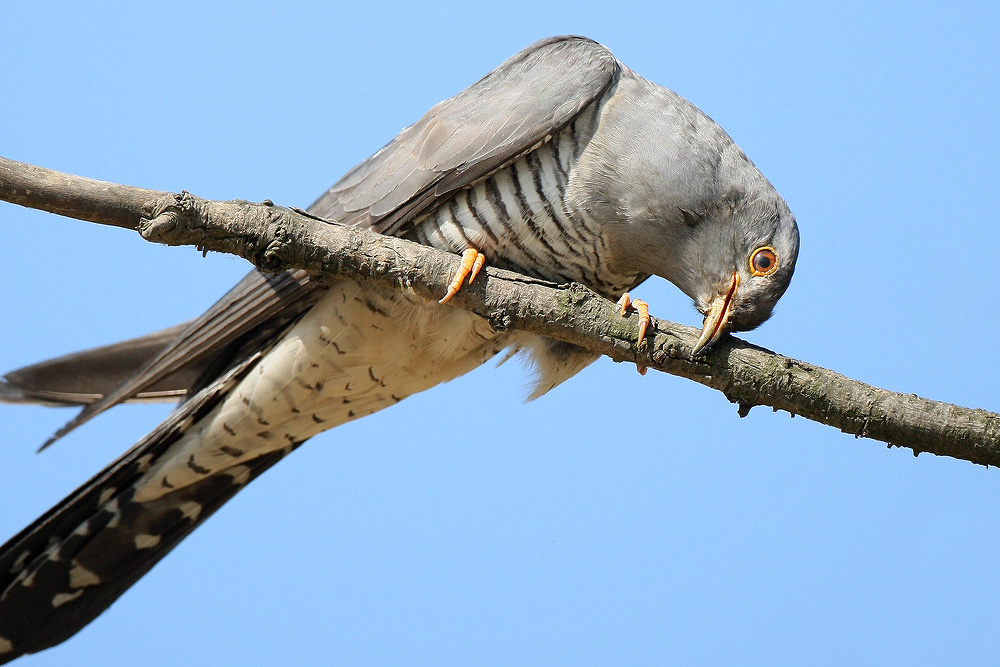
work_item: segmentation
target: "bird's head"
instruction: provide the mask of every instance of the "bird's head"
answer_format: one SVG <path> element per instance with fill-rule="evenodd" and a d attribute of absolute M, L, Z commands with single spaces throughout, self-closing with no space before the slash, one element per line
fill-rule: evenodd
<path fill-rule="evenodd" d="M 753 330 L 770 317 L 776 303 L 787 289 L 795 267 L 799 246 L 797 223 L 783 200 L 762 177 L 763 185 L 749 190 L 741 188 L 730 191 L 716 199 L 701 202 L 699 209 L 684 209 L 676 216 L 663 216 L 628 225 L 628 237 L 646 236 L 651 242 L 632 243 L 630 259 L 641 272 L 665 277 L 676 285 L 693 300 L 695 306 L 704 317 L 702 333 L 693 350 L 694 355 L 702 354 L 729 332 Z"/>
<path fill-rule="evenodd" d="M 696 308 L 705 316 L 701 335 L 693 350 L 695 355 L 705 352 L 729 331 L 746 331 L 757 327 L 769 318 L 776 303 L 788 287 L 796 262 L 799 243 L 797 225 L 784 200 L 767 184 L 767 192 L 748 195 L 744 192 L 726 200 L 726 210 L 720 211 L 698 223 L 703 229 L 693 230 L 680 266 L 670 267 L 683 273 L 675 282 L 694 300 Z"/>
<path fill-rule="evenodd" d="M 704 353 L 728 332 L 751 330 L 767 320 L 792 278 L 799 247 L 798 225 L 783 198 L 719 126 L 679 95 L 626 72 L 619 93 L 638 103 L 617 105 L 614 99 L 603 108 L 602 127 L 617 130 L 614 142 L 598 136 L 591 143 L 581 179 L 590 213 L 605 220 L 611 264 L 618 270 L 665 277 L 687 294 L 705 317 L 702 334 L 693 353 Z M 601 183 L 612 183 L 613 188 L 601 188 Z M 614 145 L 616 153 L 602 148 Z"/>

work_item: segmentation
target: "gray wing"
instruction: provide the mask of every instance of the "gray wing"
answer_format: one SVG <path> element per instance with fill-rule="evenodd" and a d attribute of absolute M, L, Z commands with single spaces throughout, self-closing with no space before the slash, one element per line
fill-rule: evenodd
<path fill-rule="evenodd" d="M 575 118 L 578 113 L 603 95 L 619 76 L 620 65 L 608 49 L 584 37 L 554 37 L 529 46 L 463 92 L 434 106 L 425 116 L 347 174 L 309 208 L 311 214 L 347 224 L 368 227 L 385 234 L 401 235 L 410 223 L 452 193 L 471 186 L 538 146 Z M 81 413 L 53 436 L 43 448 L 103 411 L 125 401 L 188 396 L 252 353 L 268 345 L 318 299 L 324 287 L 300 270 L 269 276 L 253 271 L 208 311 L 171 338 L 146 337 L 20 369 L 0 378 L 0 402 L 87 403 Z M 66 393 L 76 394 L 78 399 L 66 400 Z"/>
<path fill-rule="evenodd" d="M 43 449 L 92 418 L 115 405 L 138 398 L 181 398 L 192 394 L 253 352 L 268 348 L 275 340 L 275 334 L 285 329 L 312 305 L 324 291 L 323 285 L 300 270 L 268 275 L 255 271 L 250 273 L 204 314 L 189 323 L 165 344 L 156 347 L 157 334 L 43 363 L 7 374 L 0 385 L 0 400 L 18 397 L 22 403 L 29 396 L 50 397 L 66 384 L 74 386 L 77 393 L 104 393 L 86 404 L 80 413 L 59 430 L 42 445 Z"/>
<path fill-rule="evenodd" d="M 40 362 L 8 373 L 0 379 L 0 402 L 40 404 L 54 406 L 95 406 L 76 419 L 85 419 L 110 406 L 122 402 L 180 401 L 224 369 L 218 367 L 220 352 L 229 346 L 234 353 L 241 349 L 258 349 L 263 338 L 276 329 L 283 329 L 309 306 L 321 292 L 321 284 L 309 280 L 303 272 L 269 275 L 253 272 L 247 276 L 201 317 L 148 335 Z"/>
<path fill-rule="evenodd" d="M 145 336 L 44 361 L 9 373 L 0 379 L 0 402 L 39 404 L 54 406 L 80 406 L 92 403 L 112 391 L 140 369 L 173 341 L 191 322 L 186 322 Z M 184 397 L 188 385 L 194 383 L 194 378 L 185 374 L 177 378 L 169 377 L 160 385 L 155 385 L 135 396 L 134 401 L 176 401 Z"/>
<path fill-rule="evenodd" d="M 554 37 L 537 43 L 515 55 L 465 91 L 438 104 L 370 158 L 353 168 L 309 209 L 318 216 L 369 227 L 381 233 L 399 235 L 415 219 L 458 190 L 469 187 L 522 156 L 570 123 L 582 110 L 601 96 L 618 78 L 621 66 L 607 48 L 583 37 Z"/>

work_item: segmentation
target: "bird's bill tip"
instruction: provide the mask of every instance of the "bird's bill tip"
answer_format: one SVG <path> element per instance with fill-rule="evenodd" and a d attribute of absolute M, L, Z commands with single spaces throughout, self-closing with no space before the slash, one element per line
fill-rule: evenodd
<path fill-rule="evenodd" d="M 738 271 L 734 271 L 731 283 L 714 297 L 704 320 L 702 332 L 692 351 L 692 357 L 704 354 L 721 338 L 729 331 L 729 321 L 732 304 L 739 286 L 740 279 Z"/>

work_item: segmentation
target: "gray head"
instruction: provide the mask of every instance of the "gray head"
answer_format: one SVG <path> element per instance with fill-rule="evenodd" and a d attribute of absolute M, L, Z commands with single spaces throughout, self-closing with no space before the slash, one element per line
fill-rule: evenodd
<path fill-rule="evenodd" d="M 626 70 L 615 94 L 605 106 L 597 134 L 589 147 L 581 193 L 588 208 L 608 223 L 605 229 L 615 268 L 666 277 L 689 296 L 705 317 L 702 334 L 694 353 L 702 353 L 729 331 L 751 330 L 765 321 L 790 282 L 800 244 L 795 220 L 782 197 L 719 126 L 683 98 Z"/>

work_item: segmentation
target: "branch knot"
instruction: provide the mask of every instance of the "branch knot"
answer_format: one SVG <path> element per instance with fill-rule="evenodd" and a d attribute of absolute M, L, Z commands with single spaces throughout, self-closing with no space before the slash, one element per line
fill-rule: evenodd
<path fill-rule="evenodd" d="M 152 203 L 150 218 L 141 217 L 137 229 L 140 234 L 145 240 L 169 245 L 183 245 L 198 242 L 189 236 L 192 229 L 200 227 L 201 217 L 195 197 L 186 191 L 179 193 L 165 193 Z M 204 231 L 199 236 L 204 239 Z"/>

